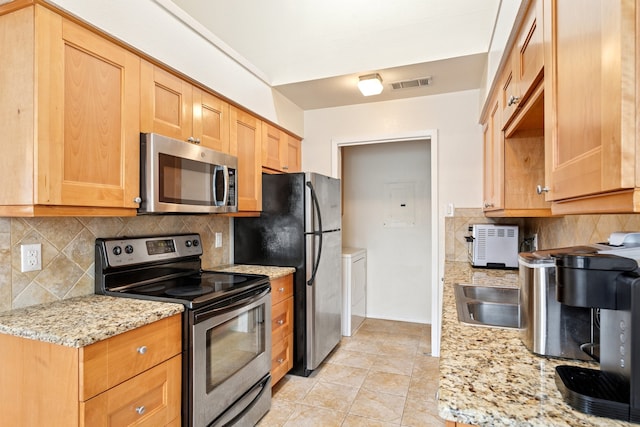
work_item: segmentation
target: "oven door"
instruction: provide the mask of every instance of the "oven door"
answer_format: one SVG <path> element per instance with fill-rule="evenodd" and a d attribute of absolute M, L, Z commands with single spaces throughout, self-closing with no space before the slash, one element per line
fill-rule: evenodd
<path fill-rule="evenodd" d="M 233 418 L 235 423 L 242 419 L 243 414 L 251 414 L 256 420 L 243 420 L 242 424 L 254 425 L 269 409 L 271 397 L 269 375 L 271 364 L 271 302 L 270 287 L 257 294 L 253 293 L 237 301 L 229 302 L 228 306 L 200 310 L 193 316 L 194 322 L 191 327 L 191 334 L 193 349 L 192 357 L 191 408 L 192 425 L 196 427 L 209 425 L 217 419 Z M 256 405 L 263 410 L 255 410 Z"/>

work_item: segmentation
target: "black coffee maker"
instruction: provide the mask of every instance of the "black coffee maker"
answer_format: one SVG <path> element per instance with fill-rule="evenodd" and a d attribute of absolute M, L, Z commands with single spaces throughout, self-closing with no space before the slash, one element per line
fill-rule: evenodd
<path fill-rule="evenodd" d="M 600 308 L 600 370 L 564 365 L 556 367 L 556 384 L 564 399 L 570 406 L 584 413 L 605 417 L 640 423 L 640 271 L 634 259 L 604 254 L 564 254 L 556 258 L 557 301 L 570 306 Z"/>

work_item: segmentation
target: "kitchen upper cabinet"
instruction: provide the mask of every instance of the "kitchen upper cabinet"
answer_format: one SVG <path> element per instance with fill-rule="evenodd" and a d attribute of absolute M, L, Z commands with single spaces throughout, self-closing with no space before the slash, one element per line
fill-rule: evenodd
<path fill-rule="evenodd" d="M 201 145 L 222 152 L 229 153 L 229 107 L 228 103 L 173 74 L 146 61 L 141 62 L 141 132 L 157 133 L 177 139 Z"/>
<path fill-rule="evenodd" d="M 542 0 L 534 0 L 530 3 L 517 35 L 515 43 L 509 54 L 502 76 L 501 85 L 502 122 L 505 127 L 513 119 L 514 115 L 526 102 L 543 76 L 544 64 L 543 33 L 543 7 Z"/>
<path fill-rule="evenodd" d="M 487 217 L 538 217 L 551 215 L 551 203 L 547 201 L 537 191 L 537 187 L 544 183 L 545 164 L 544 149 L 544 96 L 541 83 L 527 101 L 520 109 L 505 131 L 501 130 L 501 100 L 494 97 L 489 105 L 486 121 L 483 125 L 484 139 L 484 212 Z"/>
<path fill-rule="evenodd" d="M 554 201 L 552 209 L 555 214 L 635 212 L 640 211 L 640 182 L 638 148 L 640 137 L 637 126 L 639 101 L 637 85 L 640 80 L 640 46 L 637 42 L 636 24 L 640 21 L 640 13 L 634 0 L 611 1 L 607 0 L 583 0 L 578 8 L 571 2 L 545 0 L 545 62 L 550 65 L 545 76 L 545 107 L 546 176 L 547 199 Z"/>
<path fill-rule="evenodd" d="M 0 133 L 4 141 L 0 165 L 5 177 L 0 188 L 0 216 L 112 215 L 117 216 L 135 215 L 139 188 L 139 84 L 140 60 L 138 56 L 79 25 L 46 8 L 35 5 L 0 16 L 0 50 L 2 54 L 0 77 L 2 96 L 0 103 Z"/>
<path fill-rule="evenodd" d="M 238 212 L 259 212 L 262 208 L 262 121 L 256 117 L 231 105 L 229 110 L 230 122 L 230 154 L 237 156 L 238 160 L 237 178 L 238 208 Z"/>
<path fill-rule="evenodd" d="M 287 172 L 293 173 L 302 171 L 301 162 L 301 140 L 297 138 L 287 134 L 286 141 L 286 146 L 285 144 L 286 152 L 285 157 L 287 160 Z"/>
<path fill-rule="evenodd" d="M 287 173 L 290 172 L 300 172 L 301 141 L 280 130 L 274 126 L 262 121 L 262 165 L 266 173 L 281 172 Z"/>
<path fill-rule="evenodd" d="M 490 211 L 502 210 L 504 208 L 503 201 L 504 171 L 504 140 L 501 128 L 501 117 L 502 109 L 498 98 L 494 97 L 489 105 L 487 120 L 483 124 L 484 150 L 484 179 L 483 183 L 484 195 L 483 208 L 485 212 Z"/>

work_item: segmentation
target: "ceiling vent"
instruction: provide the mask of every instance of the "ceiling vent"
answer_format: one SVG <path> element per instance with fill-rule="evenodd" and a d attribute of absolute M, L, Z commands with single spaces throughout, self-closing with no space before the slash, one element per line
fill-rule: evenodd
<path fill-rule="evenodd" d="M 412 88 L 416 88 L 431 85 L 432 77 L 428 76 L 430 77 L 426 77 L 409 80 L 395 82 L 391 83 L 393 90 L 402 89 Z"/>

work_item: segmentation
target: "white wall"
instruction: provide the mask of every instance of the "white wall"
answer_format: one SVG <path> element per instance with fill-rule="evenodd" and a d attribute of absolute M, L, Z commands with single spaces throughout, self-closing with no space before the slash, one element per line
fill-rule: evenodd
<path fill-rule="evenodd" d="M 438 255 L 439 274 L 441 278 L 444 261 L 444 216 L 447 204 L 462 207 L 479 207 L 482 202 L 482 170 L 483 156 L 481 127 L 478 123 L 480 89 L 460 92 L 384 102 L 306 111 L 304 115 L 305 127 L 302 155 L 302 166 L 304 170 L 332 175 L 332 139 L 351 140 L 369 140 L 384 139 L 390 135 L 418 133 L 433 129 L 437 130 L 438 194 L 438 225 Z"/>
<path fill-rule="evenodd" d="M 107 33 L 190 77 L 247 109 L 299 135 L 304 133 L 303 113 L 301 109 L 275 91 L 257 75 L 250 65 L 244 67 L 215 46 L 212 42 L 185 24 L 188 18 L 182 17 L 184 22 L 162 7 L 160 3 L 152 0 L 49 0 L 54 4 Z"/>
<path fill-rule="evenodd" d="M 367 248 L 367 317 L 426 323 L 431 323 L 431 263 L 425 261 L 431 259 L 430 141 L 423 140 L 350 146 L 342 149 L 342 174 L 344 195 L 343 246 Z M 414 193 L 402 198 L 403 208 L 388 200 L 385 186 L 389 184 L 411 184 Z"/>

